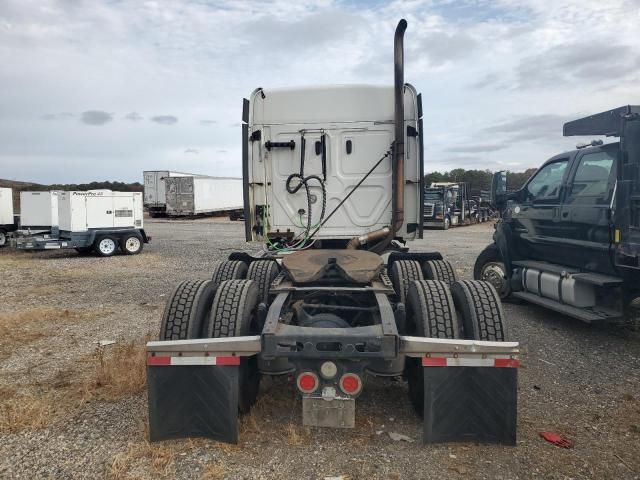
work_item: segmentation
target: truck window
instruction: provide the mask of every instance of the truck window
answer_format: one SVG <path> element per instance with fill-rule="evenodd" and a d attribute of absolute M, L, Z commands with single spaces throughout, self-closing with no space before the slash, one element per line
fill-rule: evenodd
<path fill-rule="evenodd" d="M 526 187 L 528 193 L 528 197 L 533 200 L 543 200 L 558 199 L 563 177 L 568 163 L 568 159 L 563 159 L 558 161 L 548 164 L 540 169 L 529 182 Z"/>
<path fill-rule="evenodd" d="M 602 151 L 586 154 L 581 158 L 572 183 L 568 203 L 595 204 L 604 204 L 608 203 L 615 177 L 615 157 L 610 153 L 606 151 Z"/>

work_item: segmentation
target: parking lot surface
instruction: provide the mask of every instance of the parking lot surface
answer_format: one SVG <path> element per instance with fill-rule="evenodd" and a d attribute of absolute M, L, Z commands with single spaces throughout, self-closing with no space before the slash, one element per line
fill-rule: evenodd
<path fill-rule="evenodd" d="M 61 251 L 34 253 L 0 249 L 0 478 L 128 478 L 249 479 L 260 478 L 427 479 L 460 478 L 512 479 L 601 479 L 640 478 L 640 340 L 637 334 L 617 327 L 593 327 L 531 305 L 505 303 L 510 339 L 520 341 L 524 352 L 519 377 L 519 423 L 517 446 L 462 444 L 426 446 L 421 443 L 421 422 L 409 404 L 406 384 L 398 379 L 387 380 L 367 378 L 364 392 L 357 402 L 355 430 L 309 429 L 301 426 L 301 404 L 291 378 L 264 379 L 257 408 L 241 421 L 240 445 L 231 446 L 201 439 L 147 444 L 143 341 L 157 336 L 164 302 L 177 282 L 189 278 L 208 278 L 215 262 L 226 258 L 234 250 L 257 251 L 260 246 L 245 244 L 243 224 L 219 219 L 173 221 L 150 218 L 145 227 L 154 240 L 139 256 L 102 258 Z M 414 251 L 439 251 L 452 262 L 461 278 L 471 278 L 475 256 L 491 241 L 492 225 L 484 224 L 443 231 L 426 231 L 424 239 L 408 244 Z M 572 449 L 558 448 L 538 436 L 543 431 L 558 432 L 573 441 Z M 389 433 L 405 434 L 411 441 L 392 441 Z"/>

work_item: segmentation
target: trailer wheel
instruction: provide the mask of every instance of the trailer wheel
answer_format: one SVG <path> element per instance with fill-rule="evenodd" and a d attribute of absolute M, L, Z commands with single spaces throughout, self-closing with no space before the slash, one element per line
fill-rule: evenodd
<path fill-rule="evenodd" d="M 406 305 L 407 294 L 410 283 L 414 280 L 422 280 L 424 279 L 422 271 L 418 262 L 414 260 L 398 260 L 393 262 L 391 270 L 391 278 L 396 295 L 398 301 Z"/>
<path fill-rule="evenodd" d="M 7 242 L 7 233 L 4 229 L 0 229 L 0 247 L 2 247 L 6 246 Z"/>
<path fill-rule="evenodd" d="M 162 319 L 159 340 L 183 340 L 200 338 L 203 326 L 208 317 L 215 293 L 212 280 L 185 280 L 178 285 L 169 297 L 166 304 Z"/>
<path fill-rule="evenodd" d="M 213 269 L 212 280 L 216 289 L 223 281 L 230 280 L 242 279 L 246 278 L 247 272 L 247 267 L 246 263 L 239 261 L 226 260 L 216 264 Z"/>
<path fill-rule="evenodd" d="M 280 269 L 276 261 L 272 260 L 258 260 L 252 262 L 249 266 L 247 273 L 246 278 L 252 280 L 257 284 L 259 292 L 259 301 L 261 302 L 268 303 L 268 296 L 270 285 L 279 273 Z"/>
<path fill-rule="evenodd" d="M 253 280 L 228 280 L 221 283 L 217 289 L 209 317 L 206 332 L 207 338 L 222 338 L 248 335 L 257 333 L 257 308 L 259 301 L 259 288 Z M 260 379 L 260 372 L 258 366 L 258 359 L 256 355 L 249 357 L 242 357 L 240 366 L 238 404 L 240 413 L 248 413 L 255 402 L 258 394 Z"/>
<path fill-rule="evenodd" d="M 488 341 L 505 341 L 507 337 L 506 330 L 505 314 L 498 294 L 494 287 L 488 282 L 475 280 L 464 280 L 452 283 L 451 290 L 455 305 L 462 322 L 465 338 L 470 339 Z"/>
<path fill-rule="evenodd" d="M 108 236 L 102 236 L 95 241 L 94 248 L 95 253 L 103 257 L 108 257 L 114 255 L 117 249 L 118 244 L 115 238 Z"/>
<path fill-rule="evenodd" d="M 430 260 L 422 263 L 422 270 L 425 279 L 443 281 L 449 285 L 458 280 L 456 272 L 451 263 L 445 260 Z"/>
<path fill-rule="evenodd" d="M 474 265 L 474 279 L 486 281 L 492 284 L 499 294 L 501 299 L 506 299 L 511 294 L 511 289 L 506 274 L 506 268 L 503 260 L 497 245 L 494 243 L 486 247 L 478 256 Z"/>
<path fill-rule="evenodd" d="M 122 237 L 120 241 L 120 248 L 122 252 L 127 255 L 135 255 L 140 253 L 143 249 L 143 241 L 142 237 L 138 234 L 130 234 Z"/>

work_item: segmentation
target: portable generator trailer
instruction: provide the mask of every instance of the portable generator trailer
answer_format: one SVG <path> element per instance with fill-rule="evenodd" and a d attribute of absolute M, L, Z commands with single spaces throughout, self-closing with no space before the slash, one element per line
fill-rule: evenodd
<path fill-rule="evenodd" d="M 115 192 L 108 190 L 94 190 L 92 191 L 63 191 L 51 196 L 52 203 L 57 203 L 57 224 L 53 225 L 49 231 L 32 233 L 28 230 L 20 230 L 12 241 L 17 249 L 22 250 L 74 249 L 82 254 L 93 252 L 100 256 L 108 257 L 114 255 L 119 250 L 126 255 L 134 255 L 141 252 L 145 243 L 149 243 L 151 239 L 146 233 L 143 226 L 142 192 Z M 42 205 L 48 209 L 42 214 L 50 214 L 48 205 Z"/>
<path fill-rule="evenodd" d="M 11 188 L 0 188 L 0 248 L 6 246 L 9 242 L 9 234 L 17 229 L 17 218 L 14 213 L 13 202 L 13 192 Z"/>
<path fill-rule="evenodd" d="M 640 296 L 640 106 L 625 106 L 566 123 L 564 129 L 564 136 L 587 136 L 595 135 L 619 137 L 619 141 L 604 144 L 601 140 L 579 145 L 577 149 L 554 156 L 542 165 L 520 190 L 508 193 L 505 172 L 495 173 L 492 190 L 492 203 L 500 209 L 501 217 L 495 228 L 494 241 L 477 258 L 474 270 L 474 277 L 492 282 L 503 298 L 512 297 L 542 306 L 586 322 L 632 322 L 637 324 L 640 317 L 637 301 Z"/>
<path fill-rule="evenodd" d="M 504 314 L 495 288 L 483 281 L 458 281 L 452 266 L 437 253 L 410 253 L 402 245 L 403 240 L 422 236 L 422 103 L 414 88 L 404 83 L 402 38 L 407 25 L 403 19 L 395 31 L 395 87 L 350 86 L 279 90 L 257 89 L 243 105 L 243 168 L 246 240 L 264 242 L 264 254 L 254 257 L 239 251 L 215 267 L 211 280 L 182 281 L 169 297 L 162 319 L 160 340 L 147 343 L 150 440 L 204 436 L 227 442 L 238 441 L 238 414 L 248 412 L 257 399 L 261 375 L 293 375 L 302 398 L 302 422 L 309 426 L 347 428 L 355 425 L 355 401 L 365 387 L 366 376 L 406 377 L 413 406 L 424 417 L 424 442 L 483 441 L 515 444 L 516 433 L 518 342 L 507 342 Z"/>

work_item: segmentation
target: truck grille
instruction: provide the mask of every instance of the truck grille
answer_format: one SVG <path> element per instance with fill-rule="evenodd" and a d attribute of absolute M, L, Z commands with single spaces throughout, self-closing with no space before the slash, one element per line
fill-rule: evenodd
<path fill-rule="evenodd" d="M 427 217 L 432 217 L 434 213 L 434 204 L 430 203 L 428 204 L 424 204 L 424 216 Z"/>

